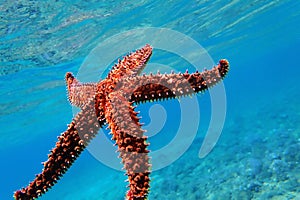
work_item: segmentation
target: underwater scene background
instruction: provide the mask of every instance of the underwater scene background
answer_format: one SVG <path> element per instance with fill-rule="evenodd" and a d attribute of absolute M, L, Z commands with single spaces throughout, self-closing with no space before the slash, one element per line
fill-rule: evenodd
<path fill-rule="evenodd" d="M 194 120 L 192 112 L 188 120 L 190 124 L 198 125 L 197 133 L 192 143 L 179 159 L 165 167 L 154 171 L 151 175 L 151 186 L 149 199 L 290 199 L 300 199 L 300 86 L 299 82 L 300 10 L 300 2 L 291 0 L 281 1 L 243 1 L 239 0 L 193 1 L 170 0 L 166 1 L 53 1 L 6 0 L 0 3 L 0 134 L 0 199 L 13 199 L 13 192 L 27 185 L 42 169 L 41 162 L 45 161 L 49 152 L 54 146 L 58 136 L 63 132 L 71 121 L 74 111 L 67 100 L 64 76 L 66 72 L 77 73 L 86 57 L 98 44 L 115 35 L 132 29 L 150 27 L 164 28 L 177 31 L 192 38 L 205 48 L 216 64 L 219 59 L 226 58 L 230 63 L 230 71 L 224 82 L 226 93 L 226 117 L 221 136 L 213 150 L 205 158 L 199 158 L 199 151 L 211 119 L 211 105 L 209 92 L 192 97 L 198 101 L 202 120 Z M 123 171 L 110 168 L 95 158 L 87 149 L 53 188 L 39 199 L 45 200 L 60 199 L 88 200 L 99 199 L 124 199 L 127 184 Z M 191 97 L 160 102 L 155 102 L 138 105 L 137 109 L 146 130 L 151 124 L 156 133 L 149 137 L 150 150 L 161 149 L 175 137 L 181 120 L 180 102 Z M 164 64 L 179 72 L 183 72 L 191 66 L 178 55 L 169 54 L 154 48 L 153 55 L 150 62 Z M 109 137 L 108 130 L 103 130 L 90 145 L 97 146 L 97 141 Z M 162 126 L 158 114 L 153 113 L 153 109 L 166 115 Z M 145 72 L 165 71 L 160 66 L 153 70 L 146 67 Z M 156 131 L 154 122 L 161 126 Z M 201 67 L 209 69 L 213 66 L 203 66 L 199 63 Z M 183 131 L 189 133 L 189 126 Z"/>

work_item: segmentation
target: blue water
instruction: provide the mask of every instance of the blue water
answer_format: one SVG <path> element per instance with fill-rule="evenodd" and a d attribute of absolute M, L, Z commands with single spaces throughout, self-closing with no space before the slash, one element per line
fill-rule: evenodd
<path fill-rule="evenodd" d="M 197 1 L 117 1 L 93 2 L 83 1 L 1 1 L 0 10 L 0 128 L 0 199 L 11 199 L 14 191 L 28 184 L 42 169 L 41 162 L 46 160 L 50 149 L 54 146 L 58 135 L 65 130 L 73 115 L 73 111 L 67 100 L 64 82 L 64 74 L 69 71 L 77 73 L 88 54 L 98 45 L 115 35 L 132 29 L 149 27 L 164 28 L 177 31 L 192 38 L 206 49 L 216 64 L 220 58 L 227 58 L 231 65 L 229 74 L 224 80 L 227 101 L 225 122 L 221 136 L 214 149 L 205 157 L 200 159 L 198 154 L 211 118 L 211 104 L 208 92 L 192 98 L 199 103 L 201 121 L 193 119 L 193 112 L 188 116 L 190 125 L 199 125 L 197 133 L 190 146 L 179 159 L 161 169 L 154 171 L 151 175 L 151 188 L 149 199 L 300 199 L 300 103 L 300 92 L 298 59 L 300 54 L 300 3 L 296 1 L 243 1 L 239 0 Z M 124 172 L 109 167 L 100 162 L 89 151 L 85 151 L 57 184 L 39 199 L 123 199 L 126 189 Z M 150 127 L 158 132 L 149 138 L 151 151 L 159 150 L 168 144 L 176 135 L 181 119 L 180 103 L 190 98 L 186 97 L 181 100 L 149 103 L 137 106 L 146 128 Z M 178 72 L 190 67 L 182 57 L 154 49 L 153 56 L 150 62 L 164 64 L 154 70 L 166 71 L 163 66 L 169 65 Z M 98 141 L 106 138 L 107 134 L 100 133 L 90 146 L 97 147 Z M 157 109 L 158 114 L 151 116 L 151 108 Z M 192 134 L 189 127 L 185 127 L 186 134 Z M 159 116 L 163 116 L 164 124 L 160 124 Z M 105 55 L 99 55 L 99 59 L 104 59 Z M 213 66 L 202 66 L 199 62 L 199 66 L 209 68 Z M 146 67 L 147 73 L 152 70 Z"/>

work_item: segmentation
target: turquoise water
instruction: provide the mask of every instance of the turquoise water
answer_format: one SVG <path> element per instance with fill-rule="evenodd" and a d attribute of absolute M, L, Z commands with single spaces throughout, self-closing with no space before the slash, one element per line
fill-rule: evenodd
<path fill-rule="evenodd" d="M 198 122 L 199 128 L 193 142 L 180 158 L 171 164 L 152 173 L 149 199 L 300 199 L 300 104 L 300 85 L 298 81 L 300 69 L 298 63 L 300 40 L 300 3 L 296 1 L 224 1 L 175 1 L 107 1 L 100 3 L 96 1 L 2 1 L 0 7 L 0 86 L 1 90 L 0 109 L 0 161 L 0 199 L 11 199 L 14 191 L 28 184 L 42 169 L 41 162 L 46 160 L 50 149 L 54 146 L 58 136 L 72 119 L 73 111 L 66 97 L 64 78 L 65 73 L 70 71 L 76 74 L 87 55 L 99 44 L 117 34 L 136 28 L 154 27 L 175 30 L 192 38 L 204 47 L 215 62 L 222 58 L 229 59 L 231 66 L 229 74 L 224 80 L 227 102 L 226 118 L 220 139 L 214 149 L 205 157 L 200 159 L 198 154 L 211 118 L 211 105 L 209 93 L 195 96 L 199 104 L 201 120 L 188 119 L 192 126 Z M 124 172 L 109 167 L 100 162 L 89 151 L 85 151 L 57 184 L 39 199 L 123 199 L 126 189 Z M 162 108 L 166 114 L 165 123 L 155 136 L 150 137 L 150 149 L 154 151 L 163 147 L 176 135 L 181 120 L 179 100 L 149 103 L 137 106 L 146 128 L 152 122 L 150 108 Z M 186 61 L 180 57 L 154 49 L 152 62 L 171 66 L 175 70 L 184 72 L 188 67 Z M 97 146 L 97 141 L 106 138 L 105 134 L 101 133 L 90 146 Z M 154 70 L 164 71 L 163 67 L 158 67 Z M 189 127 L 184 127 L 189 135 Z"/>

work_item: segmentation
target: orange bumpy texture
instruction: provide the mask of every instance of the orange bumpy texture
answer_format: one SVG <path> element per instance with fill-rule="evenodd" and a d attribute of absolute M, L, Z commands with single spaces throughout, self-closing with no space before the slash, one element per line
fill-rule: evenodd
<path fill-rule="evenodd" d="M 227 60 L 220 60 L 219 64 L 210 70 L 206 70 L 203 72 L 171 74 L 139 75 L 149 59 L 152 53 L 152 47 L 146 44 L 144 47 L 126 56 L 115 65 L 105 79 L 95 83 L 80 83 L 70 72 L 65 75 L 69 99 L 71 104 L 81 108 L 81 110 L 76 116 L 68 127 L 66 131 L 59 136 L 55 146 L 51 151 L 46 162 L 43 163 L 44 167 L 41 173 L 36 176 L 34 180 L 26 187 L 16 191 L 14 195 L 15 199 L 20 199 L 24 200 L 36 198 L 50 189 L 60 178 L 73 163 L 80 154 L 103 125 L 107 122 L 112 134 L 112 139 L 116 141 L 122 162 L 128 178 L 129 186 L 129 190 L 126 195 L 127 200 L 143 200 L 147 198 L 150 186 L 150 164 L 147 147 L 148 148 L 147 137 L 145 136 L 133 105 L 147 101 L 161 100 L 189 95 L 199 92 L 202 92 L 213 86 L 222 80 L 229 70 L 229 64 Z"/>

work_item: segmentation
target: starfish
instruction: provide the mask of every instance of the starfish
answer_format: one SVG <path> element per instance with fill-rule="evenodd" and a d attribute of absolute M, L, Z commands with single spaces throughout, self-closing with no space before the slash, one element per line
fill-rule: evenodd
<path fill-rule="evenodd" d="M 197 93 L 202 92 L 213 86 L 224 78 L 229 69 L 229 65 L 228 61 L 224 59 L 220 60 L 218 65 L 209 70 L 201 72 L 189 73 L 188 72 L 182 73 L 140 75 L 152 53 L 152 47 L 147 44 L 142 48 L 126 56 L 116 64 L 114 66 L 105 79 L 95 83 L 80 83 L 69 71 L 65 76 L 69 100 L 71 104 L 80 108 L 80 112 L 76 115 L 65 131 L 58 138 L 58 140 L 48 156 L 48 160 L 43 163 L 44 167 L 41 173 L 36 175 L 33 181 L 26 187 L 19 190 L 14 193 L 14 198 L 24 200 L 37 198 L 50 189 L 63 175 L 98 132 L 106 123 L 111 131 L 112 138 L 116 143 L 125 170 L 128 177 L 129 189 L 125 195 L 127 200 L 146 200 L 148 195 L 150 186 L 150 165 L 147 148 L 149 144 L 143 130 L 135 109 L 137 104 L 148 101 L 163 100 L 171 98 L 176 98 Z"/>

